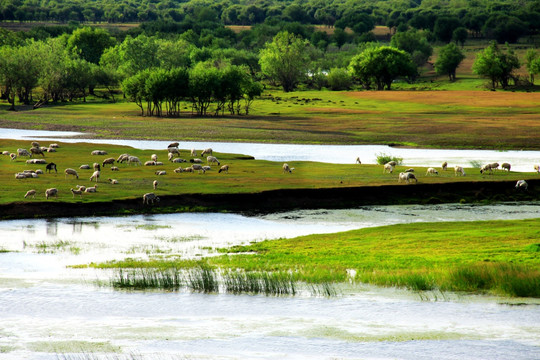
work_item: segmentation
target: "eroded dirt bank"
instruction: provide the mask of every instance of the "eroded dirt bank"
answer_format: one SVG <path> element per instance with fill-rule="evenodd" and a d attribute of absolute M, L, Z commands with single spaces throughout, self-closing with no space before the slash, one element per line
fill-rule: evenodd
<path fill-rule="evenodd" d="M 540 179 L 528 179 L 528 191 L 516 190 L 514 181 L 465 182 L 446 184 L 423 184 L 352 187 L 317 189 L 287 189 L 241 194 L 185 194 L 161 196 L 161 201 L 154 205 L 142 205 L 142 198 L 122 200 L 114 200 L 110 202 L 88 202 L 66 203 L 53 200 L 45 201 L 26 201 L 0 205 L 0 219 L 92 216 L 200 211 L 221 211 L 245 213 L 263 213 L 303 209 L 326 208 L 352 208 L 369 205 L 422 204 L 493 201 L 540 201 Z"/>

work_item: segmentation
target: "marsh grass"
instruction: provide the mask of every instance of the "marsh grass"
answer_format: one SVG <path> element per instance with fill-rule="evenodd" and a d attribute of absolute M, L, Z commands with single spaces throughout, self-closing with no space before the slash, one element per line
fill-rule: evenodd
<path fill-rule="evenodd" d="M 146 290 L 151 289 L 170 290 L 170 291 L 180 289 L 185 283 L 180 271 L 174 268 L 166 269 L 142 268 L 138 268 L 134 269 L 119 269 L 116 274 L 111 280 L 111 286 L 120 289 Z"/>
<path fill-rule="evenodd" d="M 62 240 L 56 240 L 58 241 L 50 242 L 42 241 L 35 244 L 31 244 L 23 242 L 24 247 L 28 247 L 35 248 L 38 253 L 54 253 L 62 251 L 69 251 L 74 254 L 80 253 L 80 248 L 73 246 L 73 243 L 68 241 Z"/>

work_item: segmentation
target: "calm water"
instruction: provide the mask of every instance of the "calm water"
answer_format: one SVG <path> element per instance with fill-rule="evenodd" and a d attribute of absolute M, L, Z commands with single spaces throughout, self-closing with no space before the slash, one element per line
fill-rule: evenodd
<path fill-rule="evenodd" d="M 465 167 L 470 167 L 470 161 L 477 161 L 482 164 L 496 162 L 502 163 L 507 162 L 511 164 L 513 171 L 530 172 L 534 171 L 533 165 L 540 163 L 540 151 L 504 151 L 482 150 L 447 150 L 394 148 L 382 145 L 307 145 L 211 142 L 180 142 L 180 149 L 193 149 L 201 150 L 209 147 L 218 152 L 252 155 L 257 159 L 282 162 L 301 161 L 313 161 L 331 163 L 354 163 L 358 156 L 364 164 L 375 164 L 377 155 L 381 153 L 403 158 L 403 164 L 407 166 L 440 166 L 444 160 L 452 167 L 458 165 Z M 70 139 L 69 136 L 83 135 L 79 133 L 10 129 L 0 128 L 0 138 L 26 140 L 30 141 L 37 139 L 41 141 L 88 142 L 99 144 L 113 144 L 130 146 L 141 149 L 158 150 L 165 149 L 170 142 L 177 140 L 165 141 L 100 139 Z"/>
<path fill-rule="evenodd" d="M 73 269 L 65 266 L 133 257 L 145 258 L 150 254 L 179 254 L 184 257 L 198 257 L 212 252 L 213 248 L 264 240 L 314 233 L 334 232 L 363 227 L 412 222 L 496 219 L 517 219 L 538 217 L 540 203 L 480 206 L 451 204 L 428 206 L 381 206 L 344 210 L 308 210 L 249 217 L 231 214 L 173 214 L 149 216 L 103 217 L 48 220 L 0 221 L 0 248 L 12 251 L 0 254 L 0 359 L 57 359 L 57 354 L 97 354 L 107 359 L 121 359 L 132 353 L 143 359 L 274 359 L 279 357 L 291 359 L 540 359 L 540 301 L 503 299 L 449 294 L 427 294 L 427 301 L 407 291 L 361 286 L 344 287 L 337 298 L 325 298 L 303 293 L 294 297 L 275 297 L 219 294 L 209 295 L 186 292 L 136 292 L 116 291 L 96 285 L 96 279 L 106 280 L 110 274 L 101 271 Z"/>

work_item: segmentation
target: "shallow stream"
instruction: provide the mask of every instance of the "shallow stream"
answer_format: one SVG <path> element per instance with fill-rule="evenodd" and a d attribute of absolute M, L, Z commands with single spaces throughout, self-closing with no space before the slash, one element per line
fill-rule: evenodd
<path fill-rule="evenodd" d="M 407 291 L 356 285 L 342 288 L 339 296 L 327 298 L 305 294 L 283 297 L 193 293 L 185 291 L 173 292 L 140 292 L 118 291 L 96 285 L 96 279 L 107 280 L 107 272 L 65 267 L 70 265 L 160 254 L 179 254 L 184 257 L 196 257 L 213 253 L 214 248 L 263 240 L 317 233 L 334 232 L 370 226 L 429 221 L 458 221 L 535 218 L 539 216 L 540 203 L 488 205 L 376 206 L 345 210 L 305 210 L 254 217 L 215 213 L 4 221 L 0 222 L 0 248 L 9 252 L 0 252 L 0 359 L 59 359 L 95 359 L 273 359 L 277 358 L 292 359 L 540 359 L 540 301 L 431 293 L 419 295 Z"/>

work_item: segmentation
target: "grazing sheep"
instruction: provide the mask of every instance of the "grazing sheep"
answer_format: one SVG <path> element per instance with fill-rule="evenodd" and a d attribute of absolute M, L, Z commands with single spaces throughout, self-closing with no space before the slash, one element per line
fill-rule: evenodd
<path fill-rule="evenodd" d="M 197 157 L 197 153 L 195 149 L 191 149 L 190 156 L 193 157 Z"/>
<path fill-rule="evenodd" d="M 37 169 L 35 172 L 35 174 L 41 175 L 45 173 L 40 169 Z"/>
<path fill-rule="evenodd" d="M 9 156 L 10 154 L 10 152 L 6 150 L 7 151 L 2 151 L 2 155 L 4 155 Z"/>
<path fill-rule="evenodd" d="M 511 168 L 511 164 L 507 163 L 503 163 L 501 166 L 502 169 L 507 171 L 509 172 Z"/>
<path fill-rule="evenodd" d="M 122 163 L 127 161 L 130 155 L 126 153 L 119 155 L 118 159 L 117 160 L 118 163 Z"/>
<path fill-rule="evenodd" d="M 197 170 L 200 174 L 200 171 L 203 171 L 204 174 L 206 170 L 204 169 L 202 165 L 198 164 L 194 164 L 190 167 L 194 170 L 193 171 Z"/>
<path fill-rule="evenodd" d="M 36 190 L 32 189 L 33 190 L 28 190 L 24 196 L 24 198 L 30 197 L 35 198 Z"/>
<path fill-rule="evenodd" d="M 383 173 L 386 173 L 387 172 L 391 174 L 393 172 L 394 168 L 395 167 L 390 164 L 391 163 L 386 163 L 385 165 L 384 163 L 383 169 Z"/>
<path fill-rule="evenodd" d="M 156 162 L 154 161 L 146 161 L 144 164 L 144 166 L 155 166 L 156 164 Z"/>
<path fill-rule="evenodd" d="M 213 155 L 213 150 L 210 148 L 208 148 L 204 150 L 201 153 L 201 157 L 203 157 L 205 155 Z"/>
<path fill-rule="evenodd" d="M 446 171 L 447 169 L 448 164 L 445 160 L 445 162 L 443 162 L 441 166 L 443 171 Z"/>
<path fill-rule="evenodd" d="M 427 169 L 426 174 L 427 175 L 438 175 L 438 171 L 435 169 L 430 167 L 430 168 Z"/>
<path fill-rule="evenodd" d="M 10 153 L 9 156 L 10 156 L 10 160 L 13 161 L 17 158 L 17 154 L 13 153 Z"/>
<path fill-rule="evenodd" d="M 32 143 L 31 141 L 31 147 L 38 147 L 39 149 L 40 145 L 38 142 L 37 142 L 33 141 Z"/>
<path fill-rule="evenodd" d="M 174 147 L 169 147 L 168 149 L 168 153 L 171 154 L 178 154 L 176 155 L 180 156 L 180 153 L 178 148 Z"/>
<path fill-rule="evenodd" d="M 146 204 L 154 204 L 154 202 L 159 202 L 160 200 L 159 196 L 158 198 L 154 193 L 147 193 L 143 195 L 143 205 Z"/>
<path fill-rule="evenodd" d="M 224 172 L 228 173 L 229 167 L 229 165 L 224 165 L 219 169 L 218 173 Z"/>
<path fill-rule="evenodd" d="M 111 166 L 110 170 L 113 171 L 119 171 L 119 168 L 116 166 Z"/>
<path fill-rule="evenodd" d="M 158 166 L 163 166 L 164 165 L 163 162 L 159 161 L 155 162 L 155 165 Z"/>
<path fill-rule="evenodd" d="M 403 181 L 404 181 L 408 184 L 413 180 L 417 183 L 418 180 L 417 179 L 413 173 L 409 172 L 403 172 L 399 174 L 398 182 L 400 183 Z"/>
<path fill-rule="evenodd" d="M 46 147 L 39 147 L 39 149 L 43 152 L 47 152 L 48 150 L 48 148 Z"/>
<path fill-rule="evenodd" d="M 179 142 L 174 142 L 170 144 L 169 143 L 168 148 L 178 148 L 179 144 Z"/>
<path fill-rule="evenodd" d="M 156 180 L 154 180 L 153 183 L 153 189 L 156 190 L 158 185 L 158 181 Z"/>
<path fill-rule="evenodd" d="M 284 163 L 282 167 L 282 169 L 284 173 L 289 172 L 287 173 L 292 173 L 292 171 L 296 168 L 292 168 L 286 163 Z"/>
<path fill-rule="evenodd" d="M 29 151 L 28 150 L 19 148 L 18 150 L 17 148 L 17 155 L 20 156 L 24 156 L 31 157 L 31 155 Z"/>
<path fill-rule="evenodd" d="M 414 172 L 414 168 L 410 168 L 406 170 L 404 172 L 408 173 L 407 172 L 413 173 Z"/>
<path fill-rule="evenodd" d="M 56 174 L 57 172 L 57 167 L 55 163 L 51 162 L 46 165 L 46 171 L 50 173 L 53 169 L 54 170 Z"/>
<path fill-rule="evenodd" d="M 494 163 L 489 164 L 490 168 L 493 170 L 497 170 L 499 167 L 499 163 L 496 162 Z"/>
<path fill-rule="evenodd" d="M 97 189 L 98 185 L 94 185 L 93 187 L 89 187 L 84 190 L 87 193 L 93 193 L 97 192 Z"/>
<path fill-rule="evenodd" d="M 187 160 L 180 158 L 175 158 L 177 159 L 173 159 L 172 162 L 175 163 L 186 163 L 187 161 Z"/>
<path fill-rule="evenodd" d="M 540 173 L 540 165 L 534 165 L 534 170 Z"/>
<path fill-rule="evenodd" d="M 171 161 L 174 159 L 174 154 L 172 153 L 168 153 L 168 160 Z"/>
<path fill-rule="evenodd" d="M 193 168 L 191 167 L 187 167 L 183 169 L 183 172 L 193 172 Z"/>
<path fill-rule="evenodd" d="M 193 159 L 190 159 L 190 163 L 201 164 L 203 161 L 201 159 L 197 158 Z"/>
<path fill-rule="evenodd" d="M 95 180 L 96 184 L 97 183 L 100 176 L 100 171 L 98 170 L 96 170 L 92 175 L 89 180 L 91 180 L 89 181 Z"/>
<path fill-rule="evenodd" d="M 115 159 L 111 157 L 111 158 L 104 159 L 102 163 L 103 168 L 105 168 L 105 164 L 106 165 L 108 164 L 112 166 L 115 162 Z"/>
<path fill-rule="evenodd" d="M 142 165 L 142 164 L 139 158 L 135 156 L 128 156 L 127 163 L 130 164 Z"/>
<path fill-rule="evenodd" d="M 117 184 L 119 183 L 118 180 L 109 178 L 108 181 L 112 184 Z"/>
<path fill-rule="evenodd" d="M 205 171 L 210 171 L 211 169 L 211 167 L 207 165 L 206 165 L 202 167 L 203 169 L 203 171 L 207 172 Z"/>
<path fill-rule="evenodd" d="M 177 167 L 179 168 L 172 170 L 176 173 L 180 173 L 184 172 L 184 169 L 181 167 Z"/>
<path fill-rule="evenodd" d="M 91 155 L 107 155 L 108 153 L 106 151 L 102 150 L 95 150 L 91 152 Z"/>
<path fill-rule="evenodd" d="M 30 174 L 22 173 L 16 173 L 15 175 L 15 179 L 26 179 L 27 177 L 31 177 L 31 175 Z"/>
<path fill-rule="evenodd" d="M 46 189 L 45 194 L 47 200 L 49 197 L 56 196 L 54 197 L 58 198 L 58 189 L 56 188 L 48 188 L 50 189 Z"/>
<path fill-rule="evenodd" d="M 480 172 L 482 175 L 485 172 L 489 171 L 490 174 L 492 174 L 492 171 L 491 164 L 486 164 L 481 167 Z"/>
<path fill-rule="evenodd" d="M 86 188 L 86 186 L 79 185 L 75 185 L 77 186 L 77 190 L 79 190 L 83 192 L 85 192 Z"/>
<path fill-rule="evenodd" d="M 151 156 L 151 160 L 155 162 L 157 162 L 157 154 L 152 154 Z"/>
<path fill-rule="evenodd" d="M 94 171 L 100 171 L 101 167 L 99 163 L 93 163 L 93 167 Z"/>
<path fill-rule="evenodd" d="M 213 163 L 217 163 L 219 167 L 220 163 L 219 161 L 216 157 L 212 156 L 208 156 L 207 158 L 207 162 L 208 164 Z"/>
<path fill-rule="evenodd" d="M 455 176 L 465 176 L 466 174 L 463 168 L 464 167 L 458 166 L 457 165 L 455 166 L 454 167 Z"/>
<path fill-rule="evenodd" d="M 82 169 L 87 170 L 91 169 L 89 165 L 88 164 L 84 164 L 80 166 L 79 169 Z"/>
<path fill-rule="evenodd" d="M 50 153 L 55 152 L 56 152 L 56 148 L 50 147 L 48 148 L 46 148 L 46 152 Z"/>
<path fill-rule="evenodd" d="M 71 188 L 70 191 L 72 192 L 73 196 L 74 199 L 75 195 L 79 195 L 82 199 L 82 194 L 84 190 L 83 191 L 80 187 L 79 189 L 75 189 Z"/>
<path fill-rule="evenodd" d="M 397 162 L 395 161 L 390 161 L 386 163 L 390 165 L 393 167 L 397 166 Z"/>
<path fill-rule="evenodd" d="M 162 170 L 159 170 L 154 173 L 159 176 L 166 175 L 166 171 Z"/>
<path fill-rule="evenodd" d="M 59 145 L 56 143 L 52 143 L 54 144 L 50 144 L 49 147 L 50 148 L 59 148 Z"/>
<path fill-rule="evenodd" d="M 30 159 L 25 162 L 28 164 L 47 164 L 47 161 L 44 159 Z"/>
<path fill-rule="evenodd" d="M 361 161 L 359 157 L 358 158 L 357 156 L 356 161 L 355 163 L 360 164 L 361 164 Z"/>
<path fill-rule="evenodd" d="M 528 185 L 526 181 L 524 180 L 518 180 L 515 186 L 515 188 L 519 190 L 521 189 L 526 191 L 528 189 Z"/>

